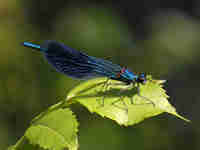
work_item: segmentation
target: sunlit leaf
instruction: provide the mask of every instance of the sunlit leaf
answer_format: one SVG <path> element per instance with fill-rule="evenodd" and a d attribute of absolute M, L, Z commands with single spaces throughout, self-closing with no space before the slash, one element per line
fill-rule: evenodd
<path fill-rule="evenodd" d="M 175 108 L 169 103 L 168 98 L 165 91 L 162 87 L 165 80 L 152 80 L 150 75 L 148 76 L 148 80 L 146 84 L 139 86 L 141 96 L 139 96 L 138 91 L 135 84 L 126 86 L 121 82 L 110 80 L 107 83 L 107 79 L 103 78 L 99 78 L 87 81 L 81 84 L 72 90 L 68 95 L 66 99 L 66 103 L 71 103 L 78 102 L 83 105 L 91 112 L 95 112 L 100 115 L 111 119 L 122 125 L 132 125 L 138 123 L 142 121 L 146 118 L 152 117 L 160 114 L 166 112 L 176 116 L 186 121 L 190 121 L 181 116 L 177 113 Z"/>
<path fill-rule="evenodd" d="M 38 116 L 40 117 L 35 117 L 38 119 L 34 119 L 31 125 L 27 130 L 24 136 L 19 140 L 15 146 L 15 149 L 18 150 L 27 149 L 38 150 L 38 149 L 61 150 L 67 149 L 72 150 L 77 150 L 78 146 L 77 131 L 78 124 L 75 117 L 70 109 L 66 108 L 51 107 L 45 114 L 41 115 Z"/>

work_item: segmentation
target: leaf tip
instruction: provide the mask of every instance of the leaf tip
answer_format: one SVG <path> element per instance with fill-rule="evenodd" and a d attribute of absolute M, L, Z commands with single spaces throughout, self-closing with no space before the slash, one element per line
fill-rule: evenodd
<path fill-rule="evenodd" d="M 176 114 L 177 117 L 189 123 L 191 123 L 191 120 L 188 119 L 178 114 Z"/>

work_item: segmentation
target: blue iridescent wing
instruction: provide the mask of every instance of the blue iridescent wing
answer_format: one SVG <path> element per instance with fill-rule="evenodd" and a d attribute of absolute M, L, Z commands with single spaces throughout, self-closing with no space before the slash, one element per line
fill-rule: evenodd
<path fill-rule="evenodd" d="M 81 79 L 85 79 L 97 77 L 107 77 L 112 78 L 114 77 L 120 72 L 121 68 L 119 65 L 114 64 L 109 61 L 90 56 L 87 55 L 81 52 L 75 50 L 55 41 L 46 41 L 45 43 L 41 45 L 42 50 L 43 49 L 47 49 L 44 52 L 44 54 L 49 63 L 54 66 L 56 70 L 69 76 L 75 78 Z"/>

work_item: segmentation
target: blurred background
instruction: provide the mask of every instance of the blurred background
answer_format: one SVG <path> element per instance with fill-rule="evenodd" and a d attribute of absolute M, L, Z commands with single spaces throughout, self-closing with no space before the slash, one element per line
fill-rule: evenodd
<path fill-rule="evenodd" d="M 24 133 L 33 117 L 59 101 L 68 91 L 81 82 L 74 80 L 54 71 L 43 58 L 41 54 L 24 47 L 19 44 L 24 41 L 30 41 L 40 43 L 49 39 L 60 41 L 71 47 L 81 50 L 90 55 L 107 59 L 115 63 L 125 66 L 135 72 L 145 72 L 151 74 L 158 79 L 166 79 L 169 81 L 165 84 L 165 88 L 170 96 L 170 101 L 177 109 L 179 113 L 192 120 L 191 125 L 168 114 L 160 115 L 147 120 L 137 125 L 126 128 L 121 127 L 114 122 L 108 119 L 103 119 L 97 115 L 91 114 L 84 108 L 80 106 L 74 106 L 73 108 L 80 122 L 79 133 L 80 150 L 87 150 L 91 149 L 100 150 L 120 150 L 129 149 L 152 150 L 175 150 L 179 149 L 184 150 L 200 150 L 200 120 L 199 116 L 200 112 L 200 97 L 199 93 L 200 75 L 200 53 L 199 49 L 200 45 L 200 0 L 172 0 L 167 1 L 153 0 L 149 1 L 145 0 L 115 0 L 99 1 L 95 0 L 91 1 L 87 0 L 61 0 L 57 1 L 49 0 L 2 0 L 0 3 L 0 42 L 1 46 L 0 51 L 0 150 L 2 150 L 11 145 L 15 144 Z"/>

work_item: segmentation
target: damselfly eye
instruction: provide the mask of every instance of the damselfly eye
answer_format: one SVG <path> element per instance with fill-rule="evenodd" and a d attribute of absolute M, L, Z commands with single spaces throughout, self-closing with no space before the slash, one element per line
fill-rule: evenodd
<path fill-rule="evenodd" d="M 147 80 L 146 79 L 146 74 L 145 73 L 141 73 L 138 78 L 138 82 L 144 84 L 145 84 Z"/>

